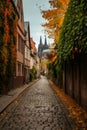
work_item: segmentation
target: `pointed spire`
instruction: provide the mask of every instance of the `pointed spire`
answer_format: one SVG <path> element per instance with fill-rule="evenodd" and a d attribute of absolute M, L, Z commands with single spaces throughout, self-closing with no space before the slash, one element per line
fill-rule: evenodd
<path fill-rule="evenodd" d="M 47 41 L 46 36 L 45 34 L 45 43 L 43 44 L 47 45 Z"/>
<path fill-rule="evenodd" d="M 42 45 L 42 37 L 40 35 L 40 45 Z"/>

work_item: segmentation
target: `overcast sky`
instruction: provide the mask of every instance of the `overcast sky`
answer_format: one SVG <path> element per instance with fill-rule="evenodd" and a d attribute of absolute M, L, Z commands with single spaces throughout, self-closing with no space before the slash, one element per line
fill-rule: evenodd
<path fill-rule="evenodd" d="M 36 43 L 37 44 L 36 47 L 38 45 L 40 40 L 40 36 L 42 36 L 42 40 L 44 44 L 44 38 L 45 34 L 44 33 L 44 28 L 40 25 L 45 22 L 45 19 L 42 18 L 40 11 L 40 9 L 46 10 L 50 8 L 50 6 L 48 0 L 23 0 L 23 4 L 24 14 L 24 19 L 25 21 L 29 21 L 30 23 L 30 30 L 31 36 Z M 51 43 L 53 41 L 47 38 L 47 43 Z"/>

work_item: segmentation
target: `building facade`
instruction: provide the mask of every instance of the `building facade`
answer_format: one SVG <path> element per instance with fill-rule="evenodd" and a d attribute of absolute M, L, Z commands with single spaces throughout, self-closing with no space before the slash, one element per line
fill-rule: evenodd
<path fill-rule="evenodd" d="M 30 62 L 30 31 L 29 22 L 24 22 L 25 34 L 25 41 L 24 54 L 24 80 L 25 84 L 27 82 L 29 82 L 29 76 Z"/>
<path fill-rule="evenodd" d="M 37 59 L 36 57 L 37 55 L 37 50 L 35 44 L 36 44 L 32 38 L 30 38 L 31 44 L 30 59 L 30 69 L 32 69 L 34 65 L 38 64 L 37 63 Z"/>
<path fill-rule="evenodd" d="M 16 71 L 14 81 L 14 86 L 18 85 L 16 86 L 18 86 L 23 84 L 24 80 L 24 49 L 25 37 L 24 24 L 24 20 L 23 7 L 22 0 L 14 0 L 15 5 L 17 9 L 19 16 L 19 18 L 17 28 L 17 47 L 16 45 L 17 49 L 16 47 L 17 51 L 16 66 Z"/>

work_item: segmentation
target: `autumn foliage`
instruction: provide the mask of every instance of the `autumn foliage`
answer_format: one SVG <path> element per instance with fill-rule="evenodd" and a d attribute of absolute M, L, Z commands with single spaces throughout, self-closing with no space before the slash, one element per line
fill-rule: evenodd
<path fill-rule="evenodd" d="M 64 104 L 65 105 L 69 112 L 68 116 L 70 116 L 68 117 L 73 119 L 74 122 L 75 120 L 76 126 L 75 130 L 80 130 L 78 129 L 86 130 L 87 128 L 87 112 L 80 106 L 69 96 L 64 93 L 62 89 L 61 89 L 55 85 L 50 81 L 49 82 L 52 88 L 53 89 Z"/>
<path fill-rule="evenodd" d="M 41 26 L 45 27 L 45 31 L 48 32 L 49 37 L 54 39 L 54 42 L 57 43 L 59 38 L 59 34 L 61 29 L 64 17 L 68 4 L 68 0 L 54 0 L 56 1 L 52 0 L 49 0 L 49 1 L 51 8 L 52 9 L 48 10 L 42 11 L 42 17 L 48 21 Z"/>
<path fill-rule="evenodd" d="M 17 25 L 18 17 L 15 9 L 11 0 L 2 0 L 4 1 L 0 1 L 0 79 L 3 79 L 3 80 L 0 81 L 0 85 L 2 84 L 3 87 L 3 82 L 4 84 L 6 80 L 6 84 L 8 84 L 9 80 L 9 79 L 12 75 L 14 69 L 14 65 L 16 61 L 16 46 L 17 30 Z M 0 90 L 2 89 L 1 86 L 0 86 Z M 3 78 L 4 76 L 4 79 Z"/>
<path fill-rule="evenodd" d="M 54 45 L 52 45 L 56 47 L 59 39 L 60 31 L 62 27 L 63 22 L 66 11 L 68 6 L 69 0 L 54 0 L 56 1 L 52 0 L 49 0 L 49 3 L 51 8 L 48 10 L 43 10 L 42 12 L 42 16 L 45 20 L 46 18 L 46 24 L 45 22 L 42 26 L 46 29 L 45 30 L 48 34 L 49 38 L 53 38 L 54 40 Z M 54 63 L 52 64 L 56 64 L 58 56 L 57 57 L 57 52 L 55 50 L 57 49 L 54 49 L 48 56 L 49 61 L 52 62 Z"/>

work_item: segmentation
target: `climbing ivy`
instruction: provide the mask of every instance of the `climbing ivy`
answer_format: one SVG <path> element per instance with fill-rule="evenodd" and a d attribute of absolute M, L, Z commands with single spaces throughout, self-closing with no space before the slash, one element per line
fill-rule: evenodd
<path fill-rule="evenodd" d="M 0 79 L 3 79 L 1 80 L 0 81 L 0 92 L 1 94 L 1 90 L 5 91 L 9 89 L 7 88 L 11 77 L 13 72 L 16 61 L 16 44 L 17 28 L 17 24 L 18 18 L 17 13 L 15 9 L 11 0 L 4 0 L 0 1 Z"/>
<path fill-rule="evenodd" d="M 64 20 L 60 35 L 59 41 L 58 44 L 58 54 L 59 62 L 66 60 L 71 59 L 75 57 L 75 54 L 83 53 L 83 52 L 87 53 L 87 2 L 84 0 L 70 0 L 69 4 Z"/>

